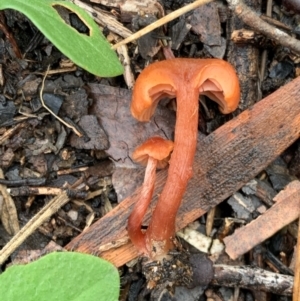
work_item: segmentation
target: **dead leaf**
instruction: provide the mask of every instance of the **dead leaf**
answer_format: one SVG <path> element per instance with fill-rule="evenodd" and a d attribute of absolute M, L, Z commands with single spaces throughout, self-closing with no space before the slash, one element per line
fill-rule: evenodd
<path fill-rule="evenodd" d="M 90 95 L 94 100 L 90 113 L 98 118 L 104 130 L 108 137 L 110 145 L 106 151 L 115 162 L 117 167 L 137 168 L 137 165 L 131 160 L 131 155 L 134 149 L 148 138 L 152 136 L 160 136 L 164 138 L 172 140 L 175 123 L 175 113 L 168 109 L 162 105 L 158 106 L 154 115 L 150 122 L 143 123 L 138 121 L 132 117 L 130 111 L 131 91 L 104 85 L 94 84 L 89 84 L 90 90 Z"/>
<path fill-rule="evenodd" d="M 129 168 L 117 168 L 112 177 L 112 182 L 115 190 L 118 196 L 118 200 L 120 201 L 124 199 L 134 192 L 138 187 L 142 185 L 144 177 L 144 173 L 145 173 L 144 169 L 139 168 L 135 169 Z"/>
<path fill-rule="evenodd" d="M 217 7 L 216 3 L 209 3 L 204 5 L 200 6 L 194 10 L 192 16 L 190 24 L 192 25 L 192 29 L 195 33 L 199 35 L 199 38 L 202 43 L 211 46 L 221 46 L 221 29 L 219 16 Z"/>
<path fill-rule="evenodd" d="M 104 150 L 108 148 L 109 146 L 109 142 L 106 134 L 99 124 L 97 119 L 95 116 L 91 115 L 84 115 L 80 120 L 78 124 L 84 131 L 87 137 L 79 137 L 76 134 L 72 133 L 70 141 L 72 147 L 74 147 L 80 149 L 89 149 Z M 86 140 L 88 136 L 89 140 Z"/>

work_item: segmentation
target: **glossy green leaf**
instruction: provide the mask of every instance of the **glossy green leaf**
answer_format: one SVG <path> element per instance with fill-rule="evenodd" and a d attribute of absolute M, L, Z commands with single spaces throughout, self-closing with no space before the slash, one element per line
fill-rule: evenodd
<path fill-rule="evenodd" d="M 0 277 L 0 299 L 4 301 L 55 301 L 59 300 L 64 301 L 117 301 L 119 296 L 120 284 L 118 270 L 110 263 L 97 257 L 85 254 L 66 252 L 54 252 L 43 257 L 36 261 L 26 265 L 16 265 L 8 268 Z"/>
<path fill-rule="evenodd" d="M 105 77 L 112 77 L 123 73 L 123 68 L 116 54 L 101 32 L 98 26 L 90 16 L 82 9 L 70 2 L 66 1 L 42 0 L 0 0 L 0 10 L 5 9 L 14 9 L 26 15 L 47 38 L 63 53 L 76 64 L 93 74 Z M 64 21 L 56 10 L 59 5 L 75 13 L 89 29 L 89 35 L 80 33 L 75 29 Z"/>

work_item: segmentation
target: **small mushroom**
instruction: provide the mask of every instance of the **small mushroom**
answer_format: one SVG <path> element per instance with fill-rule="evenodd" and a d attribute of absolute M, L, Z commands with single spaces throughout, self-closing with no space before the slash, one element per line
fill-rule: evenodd
<path fill-rule="evenodd" d="M 234 69 L 229 63 L 218 59 L 195 59 L 177 58 L 154 63 L 144 69 L 137 79 L 133 92 L 131 107 L 131 114 L 140 121 L 149 121 L 154 112 L 159 101 L 163 98 L 176 98 L 177 102 L 174 147 L 171 157 L 167 180 L 154 211 L 148 228 L 145 235 L 147 255 L 152 258 L 156 258 L 167 253 L 169 249 L 173 246 L 172 239 L 175 234 L 175 218 L 188 182 L 192 175 L 192 170 L 197 141 L 199 94 L 205 95 L 218 103 L 220 111 L 225 114 L 232 112 L 237 108 L 240 96 L 239 82 Z"/>
<path fill-rule="evenodd" d="M 145 234 L 141 230 L 142 221 L 152 198 L 156 176 L 156 168 L 160 169 L 165 168 L 168 164 L 171 152 L 172 152 L 174 143 L 170 140 L 166 140 L 160 137 L 152 137 L 145 141 L 143 144 L 136 148 L 132 155 L 133 160 L 143 165 L 146 165 L 144 180 L 138 202 L 136 204 L 129 218 L 127 228 L 129 236 L 132 242 L 141 253 L 147 253 L 145 246 Z"/>

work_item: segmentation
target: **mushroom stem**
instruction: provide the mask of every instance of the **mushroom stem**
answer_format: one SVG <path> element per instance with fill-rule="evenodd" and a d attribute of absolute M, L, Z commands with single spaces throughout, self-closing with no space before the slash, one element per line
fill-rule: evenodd
<path fill-rule="evenodd" d="M 154 157 L 149 157 L 145 172 L 144 181 L 142 186 L 139 200 L 137 201 L 131 214 L 129 218 L 127 228 L 129 236 L 132 242 L 139 251 L 143 253 L 147 254 L 145 243 L 145 234 L 141 230 L 142 223 L 144 216 L 151 201 L 153 193 L 156 176 L 156 168 L 158 160 L 153 158 Z"/>
<path fill-rule="evenodd" d="M 175 130 L 174 148 L 171 156 L 167 180 L 152 216 L 150 224 L 146 232 L 146 246 L 148 253 L 152 258 L 165 254 L 172 246 L 172 238 L 175 232 L 175 225 L 176 215 L 189 180 L 192 176 L 192 167 L 196 150 L 197 138 L 198 117 L 199 101 L 198 103 L 199 88 L 184 85 L 176 92 L 177 104 L 177 112 Z"/>

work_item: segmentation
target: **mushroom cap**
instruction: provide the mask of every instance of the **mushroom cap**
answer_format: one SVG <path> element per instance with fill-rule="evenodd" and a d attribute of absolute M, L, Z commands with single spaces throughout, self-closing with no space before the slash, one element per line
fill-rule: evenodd
<path fill-rule="evenodd" d="M 168 164 L 169 158 L 171 153 L 173 149 L 174 144 L 173 141 L 164 139 L 160 137 L 156 136 L 148 139 L 146 141 L 136 148 L 132 155 L 133 160 L 142 165 L 147 165 L 148 160 L 149 156 L 157 160 L 157 168 L 165 168 Z"/>
<path fill-rule="evenodd" d="M 240 93 L 239 80 L 233 67 L 228 62 L 218 59 L 202 59 L 176 58 L 153 63 L 143 70 L 137 79 L 134 87 L 131 105 L 131 112 L 134 117 L 141 121 L 148 121 L 153 114 L 159 101 L 164 97 L 175 98 L 179 89 L 198 89 L 199 93 L 207 96 L 218 103 L 220 111 L 225 114 L 232 112 L 237 108 L 240 97 Z"/>

